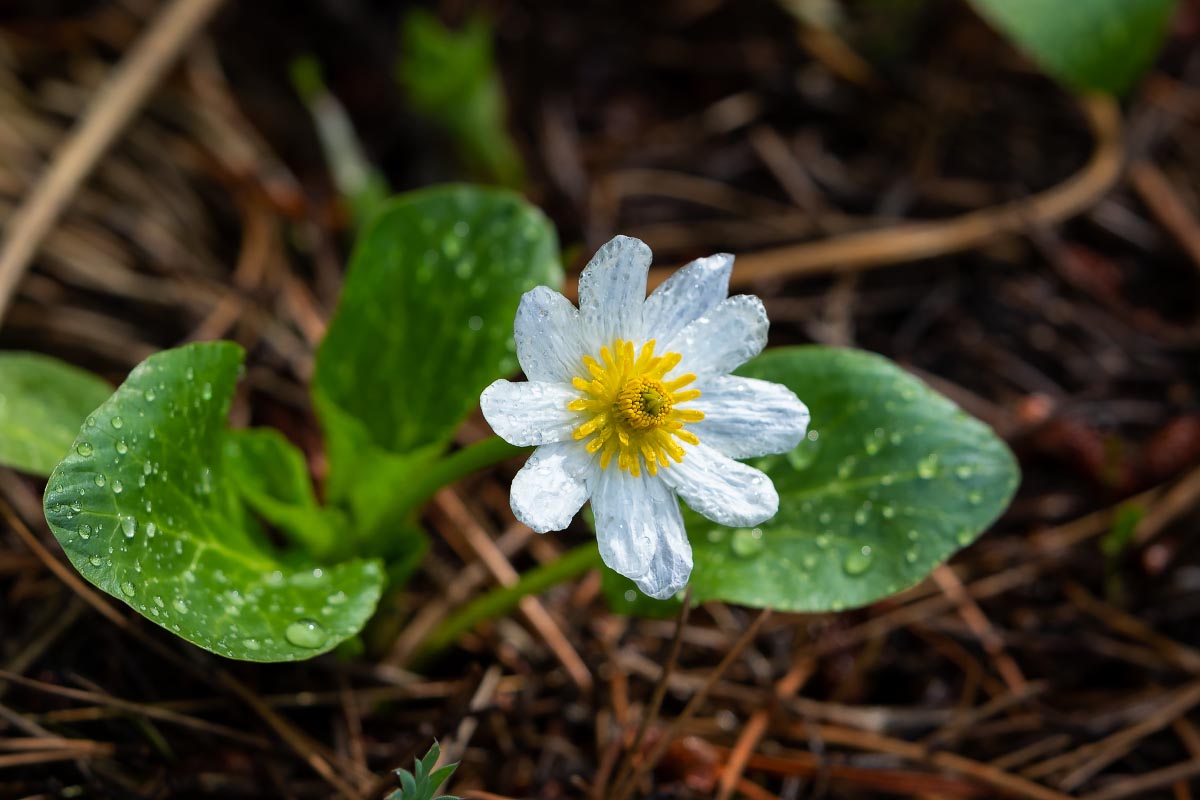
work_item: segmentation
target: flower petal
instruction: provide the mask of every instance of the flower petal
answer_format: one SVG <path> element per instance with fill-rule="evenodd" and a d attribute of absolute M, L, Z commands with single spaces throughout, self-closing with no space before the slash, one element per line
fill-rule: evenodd
<path fill-rule="evenodd" d="M 722 301 L 715 309 L 691 322 L 661 348 L 661 352 L 679 352 L 683 357 L 676 371 L 681 374 L 692 373 L 702 380 L 711 376 L 727 374 L 761 352 L 767 341 L 768 321 L 762 302 L 756 297 L 748 295 L 737 295 Z"/>
<path fill-rule="evenodd" d="M 781 384 L 756 379 L 733 376 L 718 376 L 698 386 L 702 395 L 687 406 L 702 411 L 706 418 L 687 426 L 703 443 L 732 458 L 747 458 L 791 451 L 800 443 L 806 433 L 810 418 L 808 409 L 791 390 Z"/>
<path fill-rule="evenodd" d="M 599 471 L 591 499 L 599 550 L 605 564 L 615 571 L 635 581 L 646 575 L 651 568 L 659 540 L 665 537 L 659 532 L 664 519 L 669 524 L 674 524 L 668 509 L 661 508 L 664 496 L 670 499 L 677 514 L 678 506 L 660 481 L 645 474 L 636 478 L 615 466 Z"/>
<path fill-rule="evenodd" d="M 575 428 L 580 424 L 579 415 L 567 408 L 567 404 L 579 397 L 579 392 L 568 383 L 524 382 L 516 383 L 505 380 L 497 380 L 482 392 L 480 403 L 484 416 L 496 434 L 511 444 L 518 446 L 540 445 L 570 439 Z"/>
<path fill-rule="evenodd" d="M 580 309 L 587 331 L 587 343 L 589 351 L 598 351 L 601 346 L 611 345 L 615 339 L 640 340 L 642 335 L 642 309 L 646 296 L 647 273 L 652 259 L 650 248 L 639 240 L 631 237 L 617 236 L 600 248 L 581 274 L 579 282 Z"/>
<path fill-rule="evenodd" d="M 663 481 L 655 481 L 657 488 L 653 491 L 664 493 L 658 507 L 657 529 L 659 537 L 656 550 L 648 571 L 641 577 L 635 579 L 635 583 L 644 594 L 655 599 L 667 599 L 686 586 L 693 568 L 692 550 L 687 535 L 678 501 Z"/>
<path fill-rule="evenodd" d="M 660 475 L 691 508 L 711 520 L 723 525 L 738 527 L 758 525 L 774 516 L 778 510 L 779 498 L 771 480 L 762 472 L 723 455 L 713 448 L 703 444 L 686 447 L 682 461 L 660 471 Z"/>
<path fill-rule="evenodd" d="M 567 527 L 589 496 L 589 484 L 594 481 L 595 459 L 579 442 L 565 441 L 538 447 L 515 477 L 511 485 L 510 505 L 517 519 L 539 533 L 561 530 Z"/>
<path fill-rule="evenodd" d="M 514 329 L 518 360 L 530 381 L 569 382 L 581 371 L 581 361 L 584 351 L 580 338 L 582 325 L 579 312 L 566 297 L 545 286 L 539 286 L 522 296 L 515 320 Z"/>
<path fill-rule="evenodd" d="M 644 336 L 662 342 L 669 341 L 692 321 L 710 312 L 727 297 L 729 279 L 735 257 L 728 254 L 717 254 L 708 257 L 697 259 L 675 272 L 647 298 L 643 310 Z"/>

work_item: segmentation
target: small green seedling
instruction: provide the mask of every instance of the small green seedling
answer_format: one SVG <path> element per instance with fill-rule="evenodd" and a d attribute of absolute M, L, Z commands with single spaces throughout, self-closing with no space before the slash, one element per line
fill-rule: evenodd
<path fill-rule="evenodd" d="M 440 745 L 435 741 L 424 758 L 418 759 L 412 772 L 402 769 L 395 770 L 402 787 L 390 795 L 388 800 L 460 800 L 456 796 L 448 795 L 433 796 L 437 789 L 451 777 L 458 765 L 457 763 L 434 769 L 440 755 Z"/>

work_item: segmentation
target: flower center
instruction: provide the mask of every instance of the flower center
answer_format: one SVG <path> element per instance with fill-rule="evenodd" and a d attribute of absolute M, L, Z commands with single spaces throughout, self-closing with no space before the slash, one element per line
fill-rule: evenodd
<path fill-rule="evenodd" d="M 618 393 L 615 406 L 619 415 L 629 427 L 638 430 L 657 427 L 669 419 L 674 405 L 674 400 L 662 383 L 658 379 L 642 376 L 628 381 Z"/>
<path fill-rule="evenodd" d="M 666 375 L 679 364 L 681 357 L 677 352 L 655 357 L 653 339 L 635 353 L 633 342 L 618 340 L 610 347 L 602 347 L 599 361 L 589 355 L 581 359 L 588 377 L 575 376 L 573 384 L 584 395 L 568 404 L 568 409 L 586 414 L 586 420 L 576 428 L 573 435 L 576 440 L 588 439 L 587 452 L 600 453 L 600 464 L 605 470 L 615 457 L 619 468 L 638 477 L 643 466 L 653 476 L 659 468 L 683 460 L 684 450 L 680 443 L 697 444 L 700 440 L 683 425 L 704 419 L 703 412 L 678 406 L 700 396 L 700 390 L 683 388 L 695 380 L 695 375 L 688 374 L 667 380 Z"/>

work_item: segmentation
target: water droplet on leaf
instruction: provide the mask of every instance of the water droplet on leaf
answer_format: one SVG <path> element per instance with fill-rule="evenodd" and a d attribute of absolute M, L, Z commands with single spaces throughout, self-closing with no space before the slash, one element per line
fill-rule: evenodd
<path fill-rule="evenodd" d="M 861 575 L 867 571 L 871 566 L 873 562 L 873 555 L 872 548 L 866 544 L 856 550 L 852 550 L 846 557 L 843 563 L 843 567 L 846 573 L 853 576 Z"/>
<path fill-rule="evenodd" d="M 317 621 L 305 618 L 292 623 L 286 628 L 285 635 L 287 641 L 297 647 L 309 649 L 317 649 L 323 646 L 328 638 L 322 626 Z"/>

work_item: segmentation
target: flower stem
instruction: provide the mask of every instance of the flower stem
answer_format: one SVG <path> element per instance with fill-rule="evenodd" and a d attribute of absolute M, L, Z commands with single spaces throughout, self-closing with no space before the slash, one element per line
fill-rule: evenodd
<path fill-rule="evenodd" d="M 412 508 L 418 508 L 442 487 L 452 484 L 473 473 L 500 462 L 528 452 L 529 448 L 522 448 L 509 444 L 497 436 L 492 436 L 454 452 L 432 463 L 425 472 L 405 494 Z"/>
<path fill-rule="evenodd" d="M 527 572 L 514 585 L 495 588 L 458 610 L 444 621 L 418 648 L 416 660 L 421 663 L 454 644 L 459 638 L 482 622 L 499 617 L 512 610 L 524 597 L 541 593 L 552 587 L 576 577 L 600 564 L 599 552 L 594 540 L 569 551 L 557 559 Z"/>

